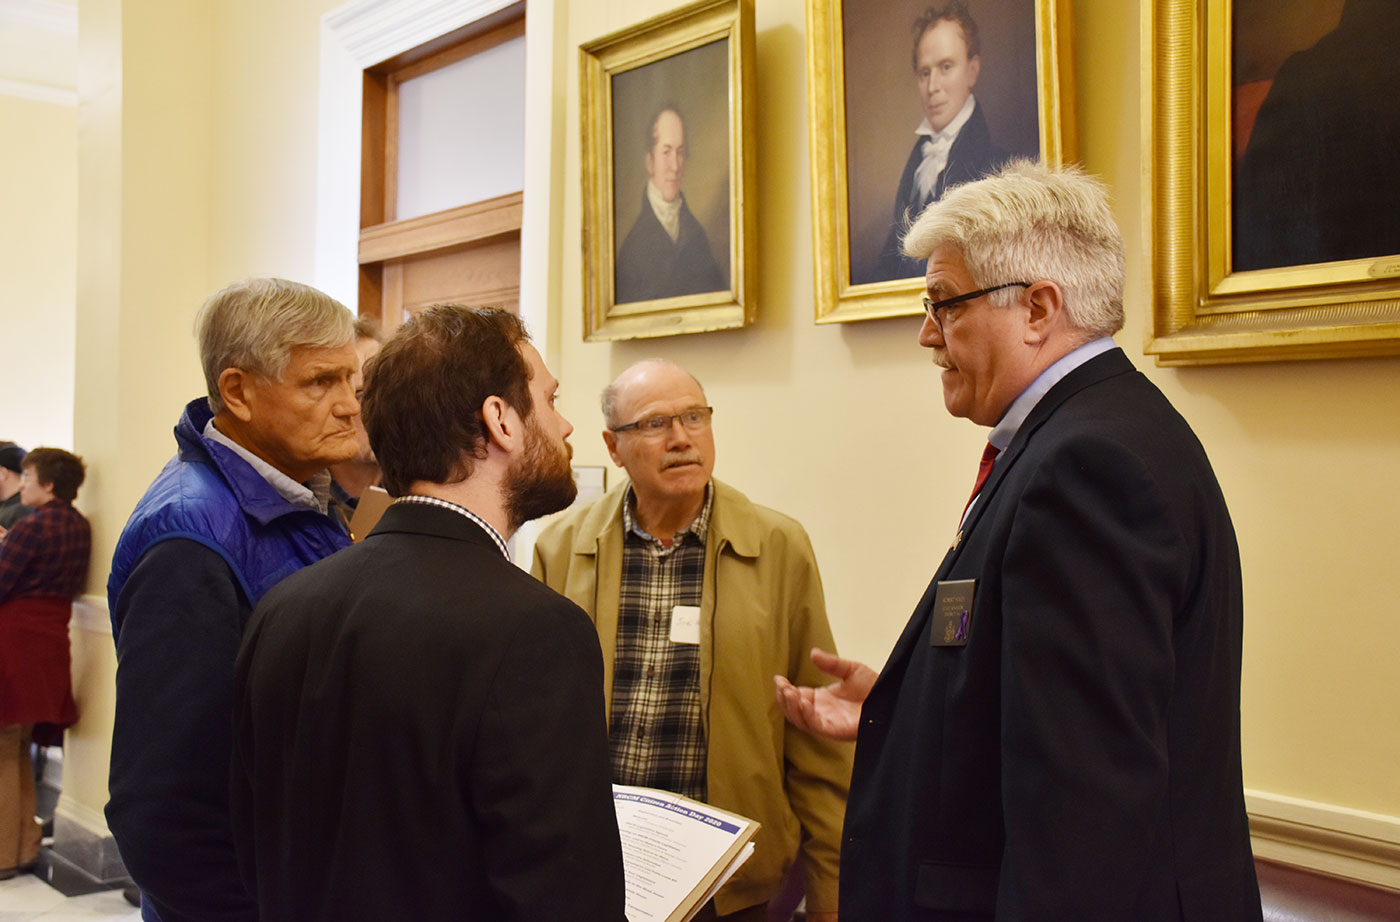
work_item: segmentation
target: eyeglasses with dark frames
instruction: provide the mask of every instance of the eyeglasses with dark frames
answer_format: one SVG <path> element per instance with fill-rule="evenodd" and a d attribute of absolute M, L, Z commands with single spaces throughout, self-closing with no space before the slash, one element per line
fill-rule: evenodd
<path fill-rule="evenodd" d="M 922 299 L 927 315 L 942 334 L 943 328 L 943 319 L 940 313 L 960 304 L 993 292 L 1010 287 L 1029 287 L 1031 283 L 1021 282 L 1011 282 L 977 290 L 945 299 L 934 301 L 925 295 Z"/>
<path fill-rule="evenodd" d="M 670 430 L 674 420 L 679 420 L 686 431 L 694 433 L 706 429 L 710 424 L 714 408 L 707 406 L 691 408 L 680 413 L 656 415 L 618 426 L 610 427 L 610 431 L 617 433 L 634 430 L 644 436 L 658 436 Z"/>

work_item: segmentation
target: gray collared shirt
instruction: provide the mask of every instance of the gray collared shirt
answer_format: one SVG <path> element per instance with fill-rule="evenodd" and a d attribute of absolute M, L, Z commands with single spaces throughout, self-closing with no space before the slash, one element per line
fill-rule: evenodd
<path fill-rule="evenodd" d="M 275 489 L 277 493 L 290 503 L 327 513 L 331 494 L 330 486 L 331 476 L 328 470 L 320 471 L 303 484 L 297 482 L 219 431 L 211 418 L 206 425 L 203 432 L 204 437 L 223 445 L 233 451 L 246 462 Z"/>

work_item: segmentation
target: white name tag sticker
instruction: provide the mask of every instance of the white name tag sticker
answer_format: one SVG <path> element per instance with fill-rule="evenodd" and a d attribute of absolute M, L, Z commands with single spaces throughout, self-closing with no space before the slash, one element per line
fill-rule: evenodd
<path fill-rule="evenodd" d="M 673 609 L 671 618 L 670 641 L 674 643 L 689 644 L 699 644 L 699 624 L 700 608 L 696 606 L 677 605 Z"/>

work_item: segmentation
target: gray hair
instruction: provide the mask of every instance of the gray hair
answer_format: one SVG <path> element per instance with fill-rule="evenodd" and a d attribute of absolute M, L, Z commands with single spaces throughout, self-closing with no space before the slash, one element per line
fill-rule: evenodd
<path fill-rule="evenodd" d="M 1122 328 L 1125 261 L 1122 238 L 1110 208 L 1107 186 L 1075 165 L 1053 168 L 1031 160 L 1013 160 L 992 176 L 954 188 L 920 215 L 903 237 L 903 251 L 912 258 L 925 259 L 938 247 L 946 244 L 958 248 L 974 285 L 981 287 L 1015 281 L 1051 280 L 1060 286 L 1070 327 L 1084 334 L 1084 340 L 1111 335 Z M 994 305 L 1008 306 L 1017 293 L 1012 288 L 988 296 Z"/>
<path fill-rule="evenodd" d="M 195 323 L 210 409 L 216 414 L 226 409 L 217 386 L 221 373 L 228 368 L 237 368 L 274 381 L 282 377 L 294 347 L 340 348 L 355 341 L 354 318 L 346 306 L 311 286 L 276 278 L 253 278 L 233 284 L 210 296 L 200 308 Z"/>
<path fill-rule="evenodd" d="M 673 362 L 660 358 L 648 358 L 635 362 L 622 372 L 608 385 L 602 391 L 600 397 L 600 405 L 606 428 L 611 428 L 619 423 L 615 416 L 618 397 L 622 389 L 619 383 L 630 371 L 638 366 L 646 364 L 660 364 L 670 366 L 684 372 L 693 380 L 703 395 L 704 391 L 703 386 L 696 376 L 692 373 Z"/>

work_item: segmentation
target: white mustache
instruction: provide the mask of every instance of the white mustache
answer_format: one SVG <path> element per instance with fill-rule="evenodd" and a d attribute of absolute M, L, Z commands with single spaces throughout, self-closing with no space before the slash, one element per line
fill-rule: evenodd
<path fill-rule="evenodd" d="M 946 369 L 950 369 L 954 366 L 949 358 L 945 348 L 938 348 L 936 347 L 932 349 L 932 362 L 937 366 Z"/>

